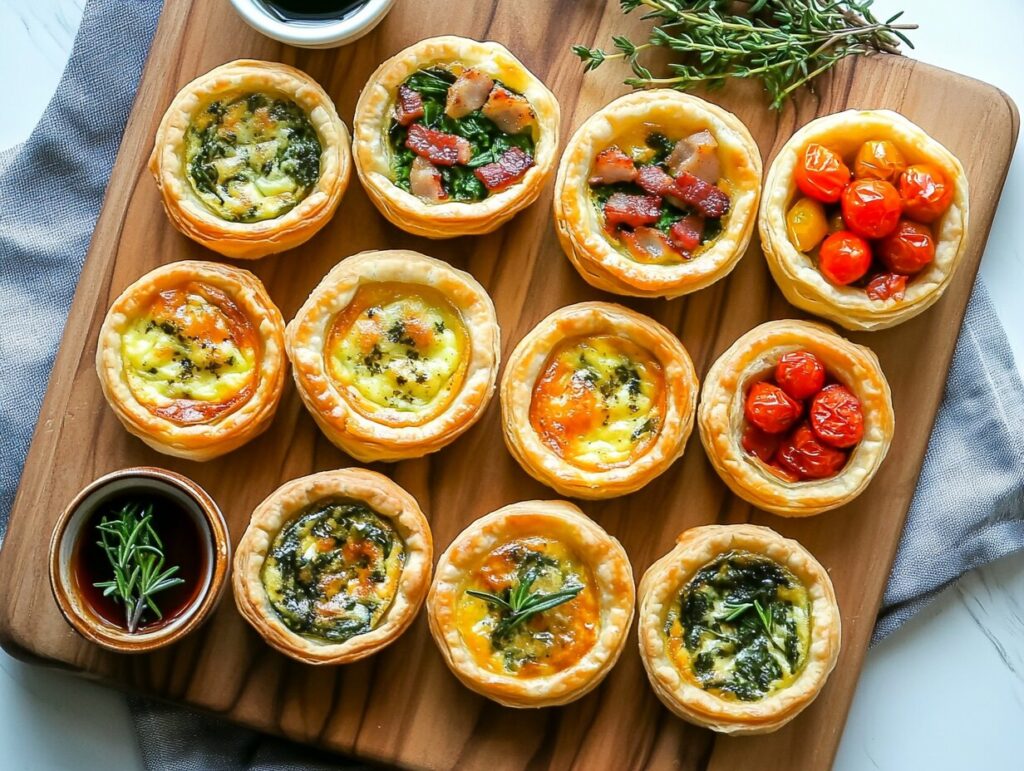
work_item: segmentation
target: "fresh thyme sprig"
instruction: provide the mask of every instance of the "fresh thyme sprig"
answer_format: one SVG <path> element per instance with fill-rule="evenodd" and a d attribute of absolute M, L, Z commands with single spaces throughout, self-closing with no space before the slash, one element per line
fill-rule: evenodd
<path fill-rule="evenodd" d="M 902 11 L 880 22 L 870 10 L 874 0 L 757 0 L 751 3 L 734 0 L 619 0 L 624 14 L 643 7 L 645 19 L 657 20 L 647 43 L 635 44 L 624 36 L 612 36 L 617 54 L 576 44 L 571 50 L 582 59 L 588 72 L 609 59 L 626 58 L 635 76 L 624 81 L 634 87 L 670 87 L 686 91 L 698 86 L 715 88 L 734 78 L 760 78 L 775 110 L 780 108 L 790 95 L 847 56 L 882 52 L 899 54 L 901 42 L 914 48 L 904 32 L 918 28 L 915 24 L 896 24 Z M 640 62 L 640 54 L 650 48 L 666 48 L 681 57 L 668 65 L 671 77 L 656 77 Z"/>
<path fill-rule="evenodd" d="M 504 612 L 504 616 L 497 625 L 492 635 L 494 639 L 499 639 L 534 615 L 553 608 L 575 598 L 585 587 L 581 584 L 567 584 L 560 591 L 549 593 L 531 593 L 531 588 L 537 576 L 536 570 L 527 570 L 520 578 L 514 587 L 506 590 L 500 595 L 478 590 L 466 590 L 467 594 L 492 604 Z"/>
<path fill-rule="evenodd" d="M 175 576 L 180 567 L 174 566 L 164 570 L 165 559 L 162 542 L 152 526 L 152 505 L 142 506 L 128 503 L 110 518 L 105 514 L 97 526 L 101 538 L 97 543 L 104 551 L 114 572 L 114 579 L 95 583 L 95 587 L 103 589 L 103 594 L 124 605 L 127 631 L 132 634 L 137 630 L 143 614 L 147 608 L 160 620 L 162 614 L 152 595 L 185 582 L 182 578 Z"/>

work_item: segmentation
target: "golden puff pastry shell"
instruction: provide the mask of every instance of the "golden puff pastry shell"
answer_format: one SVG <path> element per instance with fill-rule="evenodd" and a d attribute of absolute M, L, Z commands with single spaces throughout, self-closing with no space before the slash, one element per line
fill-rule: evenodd
<path fill-rule="evenodd" d="M 674 714 L 692 723 L 728 734 L 760 734 L 774 731 L 793 719 L 815 699 L 836 664 L 841 644 L 841 619 L 830 577 L 818 561 L 796 541 L 784 538 L 770 528 L 744 524 L 700 527 L 684 531 L 673 549 L 648 568 L 640 583 L 638 636 L 641 658 L 656 695 Z M 806 662 L 794 681 L 758 701 L 751 702 L 721 698 L 681 674 L 668 654 L 664 631 L 666 613 L 695 573 L 718 557 L 734 550 L 765 556 L 791 572 L 806 588 L 810 605 L 811 628 Z"/>
<path fill-rule="evenodd" d="M 662 473 L 683 453 L 693 425 L 699 382 L 689 354 L 672 332 L 652 319 L 620 305 L 601 302 L 584 302 L 557 310 L 543 320 L 521 340 L 509 358 L 502 379 L 500 393 L 503 432 L 508 450 L 530 475 L 564 495 L 587 499 L 600 499 L 624 495 L 638 490 Z M 567 461 L 544 442 L 531 425 L 530 414 L 536 383 L 551 353 L 564 340 L 597 335 L 623 337 L 651 354 L 661 364 L 666 392 L 665 411 L 657 437 L 644 453 L 629 463 L 602 469 L 587 469 Z"/>
<path fill-rule="evenodd" d="M 482 42 L 455 36 L 442 36 L 423 40 L 401 51 L 381 64 L 369 79 L 357 102 L 353 122 L 355 163 L 358 176 L 370 198 L 384 216 L 395 225 L 413 234 L 436 239 L 490 233 L 536 200 L 554 168 L 559 132 L 560 109 L 557 101 L 549 89 L 503 46 L 494 42 Z M 534 164 L 520 181 L 477 202 L 426 203 L 393 183 L 388 133 L 397 88 L 412 74 L 424 68 L 449 63 L 463 64 L 481 71 L 527 98 L 536 117 Z"/>
<path fill-rule="evenodd" d="M 733 114 L 702 99 L 666 88 L 636 92 L 616 99 L 586 120 L 570 139 L 562 155 L 555 184 L 554 211 L 556 230 L 564 251 L 583 278 L 595 288 L 628 296 L 673 298 L 702 289 L 729 274 L 746 251 L 753 231 L 761 189 L 762 164 L 760 151 L 745 125 Z M 647 125 L 663 127 L 676 140 L 706 128 L 716 139 L 724 177 L 729 183 L 730 208 L 721 231 L 712 244 L 691 259 L 675 265 L 646 265 L 629 258 L 607 238 L 599 211 L 593 204 L 588 181 L 596 154 L 615 144 L 619 137 Z"/>
<path fill-rule="evenodd" d="M 271 646 L 287 656 L 308 664 L 344 664 L 359 660 L 377 652 L 397 639 L 414 620 L 429 587 L 433 554 L 433 542 L 428 522 L 412 496 L 388 478 L 369 469 L 347 468 L 321 472 L 287 482 L 276 490 L 255 509 L 236 550 L 232 580 L 235 600 L 239 612 Z M 353 500 L 364 504 L 376 514 L 388 520 L 404 541 L 406 557 L 394 599 L 379 624 L 370 631 L 339 643 L 321 642 L 295 633 L 282 622 L 270 601 L 263 583 L 262 572 L 269 549 L 279 532 L 308 507 L 329 499 Z"/>
<path fill-rule="evenodd" d="M 184 86 L 171 102 L 158 128 L 149 167 L 156 180 L 166 213 L 174 226 L 186 236 L 225 256 L 238 259 L 256 259 L 299 246 L 319 231 L 332 217 L 347 187 L 351 170 L 350 137 L 330 98 L 321 86 L 305 73 L 286 64 L 253 60 L 237 60 L 217 67 Z M 322 148 L 319 177 L 313 189 L 295 206 L 276 218 L 253 222 L 233 222 L 220 218 L 206 206 L 190 185 L 185 159 L 186 135 L 194 116 L 213 101 L 259 92 L 290 99 L 303 110 L 317 134 Z"/>
<path fill-rule="evenodd" d="M 960 162 L 951 152 L 904 116 L 888 110 L 861 111 L 849 110 L 810 121 L 787 141 L 769 168 L 759 216 L 759 228 L 763 249 L 772 275 L 788 301 L 798 308 L 830 320 L 850 330 L 874 331 L 891 327 L 918 315 L 937 301 L 950 283 L 967 245 L 969 210 L 967 176 Z M 906 158 L 908 164 L 927 163 L 937 165 L 956 189 L 950 207 L 932 226 L 936 242 L 935 257 L 928 267 L 909 279 L 903 299 L 871 300 L 862 287 L 833 285 L 819 271 L 811 257 L 799 251 L 788 238 L 786 212 L 799 196 L 794 179 L 794 172 L 804 149 L 811 143 L 823 144 L 849 161 L 866 140 L 886 139 L 894 143 Z"/>
<path fill-rule="evenodd" d="M 740 337 L 712 366 L 705 379 L 697 419 L 701 439 L 712 465 L 733 492 L 755 506 L 782 516 L 799 517 L 815 515 L 848 503 L 863 492 L 884 460 L 894 433 L 894 416 L 889 386 L 876 356 L 870 349 L 850 342 L 822 324 L 795 320 L 781 320 L 764 323 Z M 822 361 L 828 373 L 856 395 L 860 402 L 864 418 L 864 433 L 842 470 L 831 478 L 791 482 L 782 479 L 742 448 L 741 441 L 745 423 L 744 406 L 747 390 L 756 381 L 770 374 L 783 354 L 799 350 L 810 351 Z"/>
<path fill-rule="evenodd" d="M 622 545 L 571 503 L 564 501 L 526 501 L 508 505 L 477 520 L 459 534 L 440 557 L 427 601 L 427 609 L 430 631 L 449 668 L 466 687 L 505 706 L 522 708 L 564 705 L 580 698 L 598 685 L 614 666 L 624 646 L 634 613 L 635 591 L 631 566 Z M 509 539 L 532 533 L 564 542 L 586 563 L 596 584 L 599 603 L 599 627 L 594 645 L 574 664 L 552 675 L 519 678 L 511 674 L 498 674 L 483 667 L 475 661 L 457 627 L 456 612 L 465 581 L 480 559 Z"/>
<path fill-rule="evenodd" d="M 483 287 L 469 274 L 439 260 L 408 250 L 367 251 L 344 259 L 324 277 L 287 327 L 286 344 L 297 388 L 306 407 L 329 440 L 351 456 L 365 462 L 398 460 L 417 457 L 439 450 L 472 426 L 481 416 L 493 394 L 500 357 L 500 333 L 493 304 Z M 377 283 L 392 283 L 434 289 L 455 306 L 468 335 L 467 363 L 460 387 L 443 410 L 419 425 L 387 423 L 354 409 L 344 392 L 328 371 L 325 349 L 333 320 L 352 300 L 361 286 Z"/>
<path fill-rule="evenodd" d="M 146 274 L 124 290 L 111 306 L 100 330 L 96 355 L 96 367 L 103 394 L 125 429 L 159 452 L 196 461 L 208 460 L 233 450 L 262 433 L 272 421 L 283 390 L 286 362 L 284 347 L 284 323 L 279 311 L 256 276 L 245 270 L 222 264 L 198 261 L 179 261 L 158 268 Z M 205 422 L 183 423 L 156 414 L 142 403 L 130 385 L 124 358 L 124 343 L 132 325 L 143 316 L 158 293 L 171 289 L 181 288 L 193 282 L 212 287 L 222 293 L 243 313 L 256 336 L 256 360 L 252 364 L 255 387 L 251 395 L 236 408 Z"/>

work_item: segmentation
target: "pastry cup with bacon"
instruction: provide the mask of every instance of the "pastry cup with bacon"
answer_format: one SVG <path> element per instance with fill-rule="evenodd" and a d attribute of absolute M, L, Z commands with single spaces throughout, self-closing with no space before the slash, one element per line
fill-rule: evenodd
<path fill-rule="evenodd" d="M 732 114 L 703 100 L 668 89 L 638 91 L 615 100 L 585 121 L 571 138 L 562 156 L 555 185 L 554 212 L 557 233 L 565 252 L 582 277 L 594 287 L 614 293 L 643 297 L 677 297 L 703 288 L 729 274 L 746 250 L 753 230 L 761 187 L 761 156 L 747 128 Z"/>
<path fill-rule="evenodd" d="M 666 470 L 683 452 L 693 424 L 698 387 L 697 375 L 688 353 L 676 336 L 652 319 L 618 305 L 600 302 L 583 302 L 556 311 L 543 320 L 517 344 L 505 368 L 500 391 L 504 437 L 510 452 L 530 475 L 564 495 L 593 499 L 609 498 L 637 491 Z"/>
<path fill-rule="evenodd" d="M 492 232 L 536 199 L 553 169 L 559 136 L 559 105 L 547 87 L 502 45 L 452 36 L 425 39 L 389 58 L 373 73 L 360 96 L 354 116 L 355 159 L 358 176 L 372 201 L 390 222 L 411 233 L 436 239 Z"/>
<path fill-rule="evenodd" d="M 245 270 L 211 262 L 180 261 L 155 269 L 134 282 L 114 301 L 101 327 L 96 354 L 96 368 L 104 395 L 125 429 L 157 451 L 200 462 L 229 452 L 265 431 L 272 419 L 282 392 L 285 372 L 284 327 L 281 315 L 257 277 Z"/>
<path fill-rule="evenodd" d="M 287 328 L 286 345 L 299 395 L 322 431 L 338 447 L 361 461 L 389 461 L 417 457 L 437 450 L 454 440 L 479 419 L 493 394 L 500 354 L 499 330 L 493 304 L 483 287 L 469 274 L 433 258 L 406 249 L 364 252 L 341 261 L 316 287 Z"/>

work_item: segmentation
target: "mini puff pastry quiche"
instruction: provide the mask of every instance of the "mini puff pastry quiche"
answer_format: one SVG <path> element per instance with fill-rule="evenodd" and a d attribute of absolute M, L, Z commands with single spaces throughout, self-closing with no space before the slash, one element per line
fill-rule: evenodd
<path fill-rule="evenodd" d="M 617 662 L 633 619 L 635 596 L 632 572 L 628 558 L 620 543 L 570 503 L 563 501 L 528 501 L 509 505 L 479 519 L 458 535 L 440 558 L 427 602 L 430 631 L 453 674 L 467 687 L 507 707 L 540 707 L 562 705 L 578 699 L 597 686 Z"/>
<path fill-rule="evenodd" d="M 299 394 L 322 431 L 338 447 L 361 461 L 390 461 L 423 456 L 450 443 L 479 419 L 493 394 L 500 354 L 500 335 L 493 304 L 483 287 L 469 274 L 431 257 L 405 250 L 363 252 L 341 261 L 319 284 L 287 327 L 286 344 Z"/>
<path fill-rule="evenodd" d="M 168 217 L 181 233 L 224 256 L 241 259 L 254 259 L 296 247 L 314 235 L 331 219 L 347 186 L 351 169 L 349 134 L 324 89 L 303 72 L 284 64 L 251 60 L 239 60 L 222 65 L 187 84 L 175 97 L 159 125 L 149 166 L 157 182 Z"/>
<path fill-rule="evenodd" d="M 894 417 L 889 386 L 874 353 L 837 335 L 824 325 L 804 321 L 786 320 L 763 323 L 738 339 L 711 367 L 705 382 L 698 414 L 699 433 L 711 463 L 732 491 L 755 506 L 783 516 L 800 517 L 821 513 L 852 501 L 866 488 L 884 459 L 894 433 Z"/>
<path fill-rule="evenodd" d="M 669 89 L 638 91 L 615 100 L 585 121 L 570 140 L 562 156 L 555 185 L 554 211 L 557 234 L 569 259 L 589 284 L 605 291 L 640 297 L 676 297 L 704 288 L 730 273 L 745 252 L 753 231 L 761 188 L 761 153 L 746 127 L 732 114 L 704 100 Z"/>
<path fill-rule="evenodd" d="M 283 484 L 256 508 L 235 553 L 233 587 L 237 609 L 274 649 L 307 664 L 343 664 L 365 658 L 396 640 L 414 620 L 429 587 L 433 552 L 430 528 L 414 497 L 386 477 L 370 470 L 352 468 L 315 473 Z"/>
<path fill-rule="evenodd" d="M 652 319 L 621 306 L 602 302 L 585 302 L 554 311 L 520 341 L 507 363 L 500 390 L 504 436 L 510 452 L 530 475 L 565 495 L 593 499 L 613 497 L 636 491 L 665 471 L 683 452 L 693 425 L 698 387 L 697 376 L 688 353 L 676 336 Z"/>
<path fill-rule="evenodd" d="M 968 181 L 959 159 L 920 128 L 894 111 L 847 111 L 814 120 L 802 128 L 783 146 L 769 170 L 759 220 L 762 243 L 771 273 L 789 303 L 855 331 L 886 329 L 916 316 L 936 302 L 948 286 L 966 248 L 968 228 Z"/>
<path fill-rule="evenodd" d="M 367 193 L 382 214 L 395 225 L 411 233 L 435 239 L 492 232 L 537 199 L 554 166 L 559 133 L 559 105 L 550 90 L 501 44 L 445 35 L 421 41 L 388 59 L 373 73 L 358 99 L 354 119 L 356 170 Z"/>
<path fill-rule="evenodd" d="M 641 581 L 638 636 L 641 658 L 656 695 L 675 715 L 698 725 L 728 734 L 755 734 L 773 732 L 794 718 L 816 698 L 837 662 L 841 641 L 841 621 L 832 583 L 826 570 L 796 541 L 784 538 L 769 528 L 751 525 L 702 526 L 683 532 L 674 548 L 650 567 Z"/>
<path fill-rule="evenodd" d="M 282 393 L 286 365 L 283 319 L 259 279 L 248 271 L 221 264 L 197 261 L 179 261 L 153 270 L 125 289 L 108 311 L 100 331 L 95 364 L 103 394 L 125 429 L 159 452 L 196 461 L 207 460 L 233 450 L 263 432 L 271 422 Z"/>

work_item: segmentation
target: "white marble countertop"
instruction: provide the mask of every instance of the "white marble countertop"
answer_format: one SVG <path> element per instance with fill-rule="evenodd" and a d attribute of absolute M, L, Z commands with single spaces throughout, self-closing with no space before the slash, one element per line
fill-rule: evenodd
<path fill-rule="evenodd" d="M 863 769 L 955 771 L 983 767 L 999 769 L 1021 768 L 1020 731 L 1024 723 L 1024 555 L 1016 555 L 965 576 L 920 615 L 869 653 L 834 768 L 846 771 Z M 27 666 L 0 652 L 0 745 L 5 753 L 0 768 L 92 770 L 141 768 L 141 758 L 123 696 L 65 674 Z M 907 20 L 923 24 L 914 36 L 916 58 L 999 85 L 1024 107 L 1024 48 L 1021 44 L 1024 4 L 1017 0 L 975 0 L 968 12 L 959 0 L 877 0 L 878 16 L 904 7 Z M 57 85 L 80 20 L 84 0 L 0 0 L 0 80 L 4 81 L 6 103 L 20 105 L 0 120 L 0 150 L 26 139 Z M 1016 152 L 981 268 L 1020 365 L 1024 360 L 1024 230 L 1024 153 Z"/>

